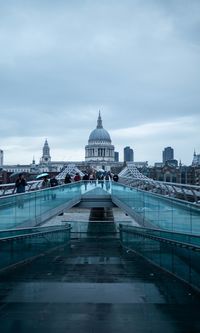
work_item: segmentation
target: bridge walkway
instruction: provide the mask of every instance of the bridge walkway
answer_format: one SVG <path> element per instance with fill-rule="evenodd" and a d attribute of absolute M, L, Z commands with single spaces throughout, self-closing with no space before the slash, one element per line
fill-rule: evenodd
<path fill-rule="evenodd" d="M 200 303 L 199 295 L 188 286 L 169 274 L 152 265 L 140 256 L 132 252 L 123 250 L 116 235 L 104 236 L 100 233 L 95 236 L 71 240 L 70 248 L 63 246 L 28 263 L 18 266 L 12 270 L 0 274 L 0 321 L 1 333 L 21 332 L 38 333 L 43 332 L 72 333 L 83 332 L 108 333 L 112 332 L 123 333 L 127 332 L 148 333 L 152 332 L 175 333 L 196 333 L 200 331 L 199 307 Z"/>
<path fill-rule="evenodd" d="M 31 227 L 39 225 L 56 215 L 78 203 L 87 208 L 98 207 L 111 207 L 115 204 L 131 216 L 141 225 L 145 227 L 155 227 L 172 231 L 200 235 L 200 207 L 191 203 L 173 198 L 166 197 L 141 190 L 134 189 L 119 183 L 104 183 L 100 184 L 87 182 L 78 182 L 76 183 L 63 185 L 53 188 L 25 193 L 20 195 L 13 195 L 0 198 L 0 230 L 24 227 Z"/>

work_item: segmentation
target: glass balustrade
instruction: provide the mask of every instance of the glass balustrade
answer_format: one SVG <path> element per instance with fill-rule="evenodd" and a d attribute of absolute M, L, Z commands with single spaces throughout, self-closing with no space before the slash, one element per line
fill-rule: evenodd
<path fill-rule="evenodd" d="M 20 227 L 36 226 L 44 220 L 49 218 L 59 212 L 59 209 L 72 206 L 86 196 L 90 196 L 94 198 L 100 196 L 110 195 L 115 203 L 115 198 L 126 207 L 130 208 L 137 222 L 138 220 L 144 227 L 147 223 L 154 228 L 161 228 L 167 230 L 195 234 L 200 234 L 200 208 L 191 203 L 168 197 L 163 196 L 145 191 L 132 188 L 118 183 L 107 181 L 94 181 L 84 181 L 63 185 L 53 188 L 12 195 L 0 198 L 0 230 L 15 228 Z"/>
<path fill-rule="evenodd" d="M 0 270 L 10 267 L 10 266 L 31 258 L 58 246 L 68 244 L 70 239 L 70 232 L 71 226 L 67 225 L 57 227 L 47 227 L 29 228 L 25 229 L 17 230 L 4 231 L 0 233 Z"/>
<path fill-rule="evenodd" d="M 139 190 L 118 184 L 112 183 L 112 195 L 113 199 L 115 198 L 126 206 L 133 211 L 135 217 L 142 225 L 147 226 L 147 223 L 153 227 L 159 227 L 163 229 L 167 229 L 171 231 L 176 231 L 189 233 L 194 234 L 200 234 L 200 208 L 195 206 L 191 203 L 168 197 L 164 197 L 159 195 L 150 193 L 145 191 Z"/>
<path fill-rule="evenodd" d="M 144 256 L 157 265 L 167 270 L 200 290 L 200 249 L 199 238 L 198 236 L 186 235 L 171 232 L 166 232 L 158 230 L 152 230 L 145 228 L 129 227 L 121 225 L 120 228 L 120 236 L 122 244 L 127 248 L 131 249 Z"/>
<path fill-rule="evenodd" d="M 0 230 L 9 229 L 18 227 L 29 226 L 34 226 L 41 222 L 42 218 L 49 215 L 50 217 L 56 214 L 56 209 L 62 208 L 66 205 L 71 202 L 72 204 L 80 199 L 81 195 L 81 188 L 80 184 L 74 184 L 69 184 L 47 189 L 30 192 L 28 192 L 21 194 L 17 194 L 0 198 Z"/>
<path fill-rule="evenodd" d="M 73 239 L 88 238 L 98 238 L 103 236 L 105 238 L 114 237 L 118 237 L 117 227 L 116 226 L 115 222 L 105 221 L 69 221 L 68 223 L 70 224 L 71 228 L 71 238 Z M 63 221 L 64 224 L 67 221 Z"/>
<path fill-rule="evenodd" d="M 84 181 L 62 185 L 57 187 L 34 191 L 21 194 L 17 194 L 0 197 L 0 230 L 22 227 L 35 226 L 44 220 L 54 215 L 58 212 L 60 207 L 66 207 L 68 203 L 72 205 L 81 200 L 81 196 L 93 190 L 97 189 L 100 191 L 91 193 L 95 196 L 102 195 L 111 191 L 111 182 L 100 182 L 96 181 Z"/>

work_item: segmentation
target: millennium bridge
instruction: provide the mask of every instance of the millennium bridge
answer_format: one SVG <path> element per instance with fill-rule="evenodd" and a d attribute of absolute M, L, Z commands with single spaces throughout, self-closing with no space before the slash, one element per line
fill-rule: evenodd
<path fill-rule="evenodd" d="M 41 190 L 38 182 L 31 182 L 28 186 L 29 191 L 22 194 L 15 194 L 11 185 L 4 186 L 0 200 L 0 332 L 110 332 L 200 332 L 199 306 L 200 276 L 200 207 L 197 200 L 187 200 L 191 193 L 186 189 L 186 196 L 169 195 L 170 190 L 159 185 L 159 191 L 155 191 L 156 186 L 150 186 L 148 179 L 131 180 L 125 175 L 126 182 L 121 177 L 119 182 L 87 182 L 81 181 Z M 75 220 L 70 222 L 65 218 L 65 212 L 74 208 L 79 207 L 90 210 L 90 215 L 88 221 Z M 112 212 L 113 207 L 119 207 L 131 219 L 127 221 L 115 221 Z M 199 188 L 194 188 L 194 198 L 198 198 Z M 180 193 L 176 185 L 174 193 Z M 60 222 L 55 218 L 59 216 Z"/>

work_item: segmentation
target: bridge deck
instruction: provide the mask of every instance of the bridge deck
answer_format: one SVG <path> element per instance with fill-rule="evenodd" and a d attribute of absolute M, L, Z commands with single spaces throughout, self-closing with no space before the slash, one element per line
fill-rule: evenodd
<path fill-rule="evenodd" d="M 159 332 L 168 333 L 179 332 L 184 333 L 200 331 L 199 305 L 200 301 L 197 294 L 175 278 L 153 266 L 137 255 L 123 251 L 117 238 L 108 239 L 99 237 L 72 241 L 70 249 L 62 248 L 28 263 L 0 276 L 0 288 L 1 302 L 0 323 L 1 333 L 20 332 L 56 332 L 60 333 L 69 332 L 102 332 L 106 333 L 117 332 L 133 332 L 142 333 Z"/>

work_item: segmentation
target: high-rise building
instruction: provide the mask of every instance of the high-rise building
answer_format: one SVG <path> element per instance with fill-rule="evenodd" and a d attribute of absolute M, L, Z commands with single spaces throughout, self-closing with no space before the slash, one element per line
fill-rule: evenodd
<path fill-rule="evenodd" d="M 174 160 L 174 151 L 172 147 L 168 147 L 164 148 L 162 155 L 163 155 L 163 163 L 165 163 L 170 160 Z"/>
<path fill-rule="evenodd" d="M 115 162 L 119 162 L 119 152 L 116 152 L 115 150 L 114 155 L 114 160 Z"/>
<path fill-rule="evenodd" d="M 124 149 L 124 162 L 133 162 L 134 160 L 134 156 L 133 149 L 130 148 L 130 146 L 126 146 Z"/>
<path fill-rule="evenodd" d="M 3 150 L 0 149 L 0 167 L 4 166 L 3 165 Z"/>

